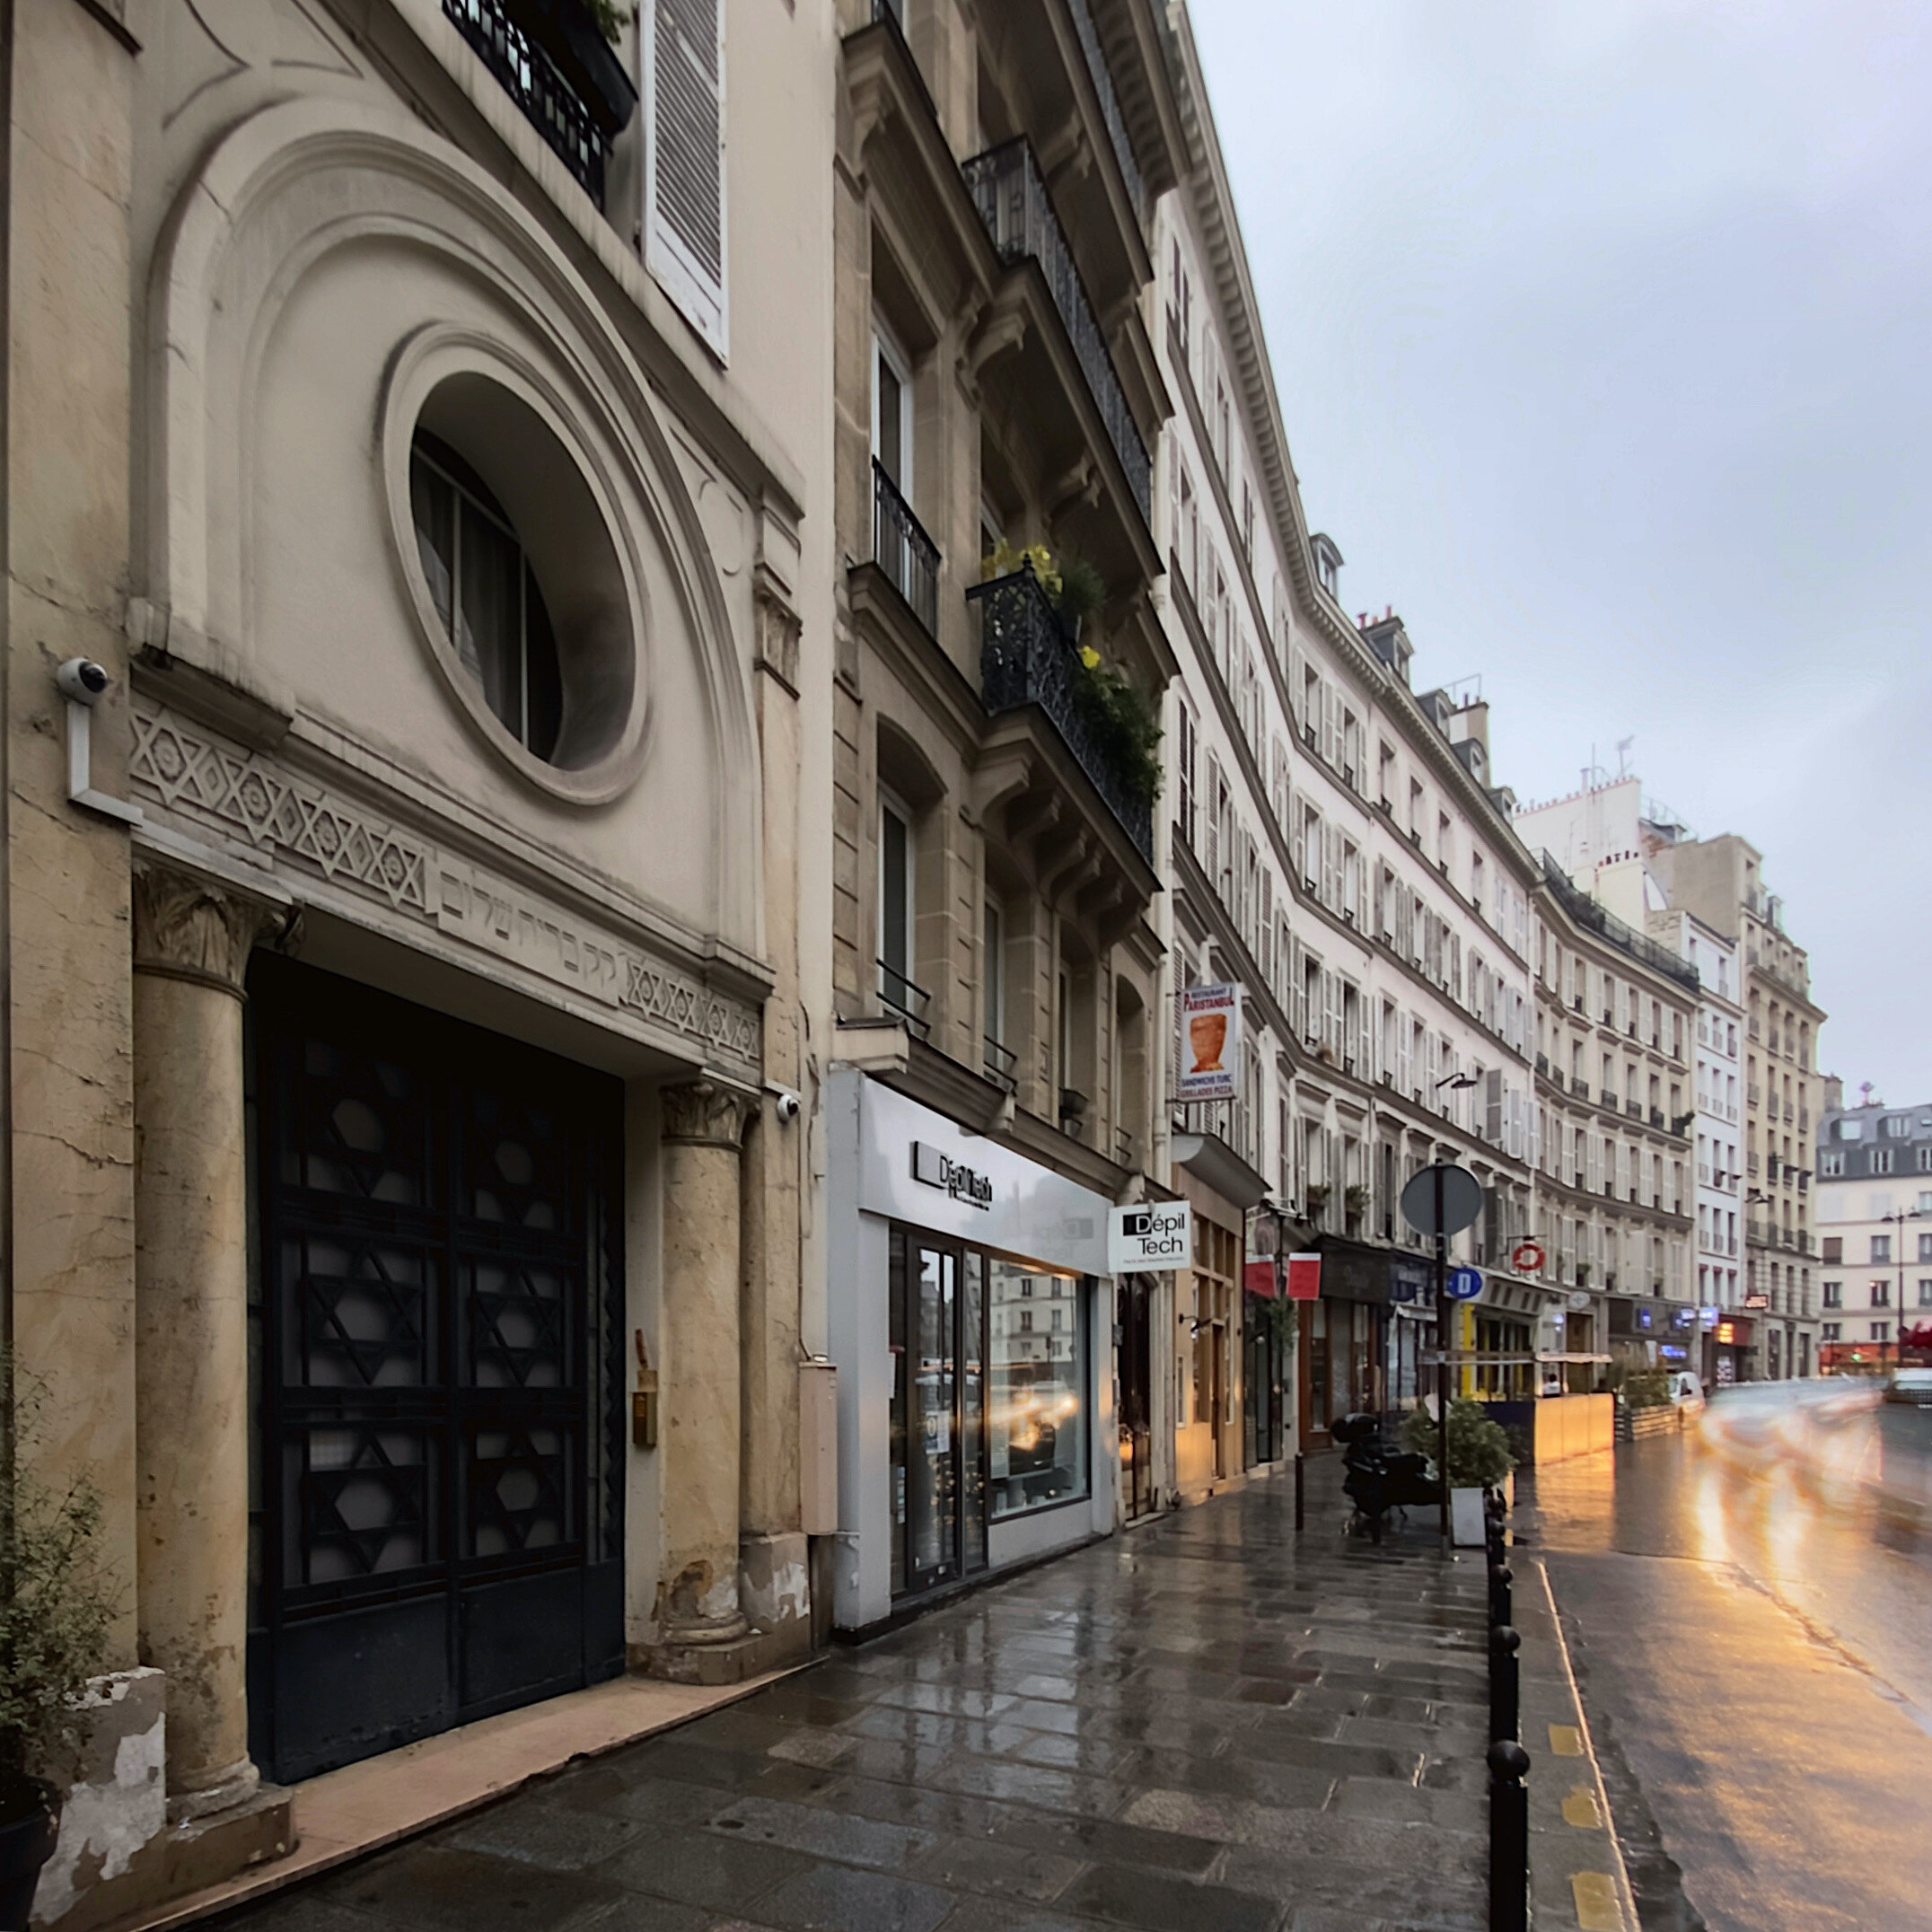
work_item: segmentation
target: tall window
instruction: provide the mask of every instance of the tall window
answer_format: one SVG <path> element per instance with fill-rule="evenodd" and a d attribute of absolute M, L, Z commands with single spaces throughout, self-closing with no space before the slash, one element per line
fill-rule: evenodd
<path fill-rule="evenodd" d="M 475 471 L 453 450 L 426 431 L 418 430 L 412 444 L 410 471 L 412 507 L 421 562 L 437 611 L 463 668 L 479 684 L 490 710 L 519 742 L 537 757 L 548 760 L 556 747 L 562 718 L 562 685 L 556 641 L 540 589 L 505 511 Z"/>
<path fill-rule="evenodd" d="M 900 494 L 909 500 L 911 465 L 912 410 L 909 362 L 882 329 L 875 327 L 874 340 L 873 454 Z"/>
<path fill-rule="evenodd" d="M 911 1014 L 917 994 L 910 976 L 914 957 L 914 849 L 911 813 L 898 798 L 882 791 L 880 804 L 880 849 L 879 956 L 883 996 L 890 1006 Z"/>
<path fill-rule="evenodd" d="M 1870 1237 L 1870 1260 L 1872 1263 L 1880 1265 L 1888 1264 L 1892 1259 L 1892 1242 L 1890 1234 L 1875 1234 Z"/>
<path fill-rule="evenodd" d="M 983 1024 L 987 1041 L 1003 1045 L 1005 1038 L 1004 962 L 1005 937 L 1003 908 L 989 894 L 985 901 L 982 940 Z"/>
<path fill-rule="evenodd" d="M 1058 1085 L 1064 1090 L 1073 1088 L 1073 984 L 1071 970 L 1063 964 L 1057 974 L 1057 1018 L 1056 1030 Z"/>

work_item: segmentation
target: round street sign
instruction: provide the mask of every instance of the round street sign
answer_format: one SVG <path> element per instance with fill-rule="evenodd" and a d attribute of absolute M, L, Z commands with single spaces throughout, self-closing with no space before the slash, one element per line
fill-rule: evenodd
<path fill-rule="evenodd" d="M 1541 1270 L 1545 1261 L 1545 1251 L 1540 1243 L 1533 1241 L 1525 1241 L 1517 1244 L 1511 1251 L 1511 1266 L 1520 1273 L 1532 1273 Z"/>
<path fill-rule="evenodd" d="M 1471 1225 L 1482 1210 L 1484 1190 L 1473 1172 L 1455 1164 L 1436 1164 L 1420 1169 L 1405 1185 L 1399 1199 L 1401 1212 L 1410 1226 L 1426 1236 L 1452 1235 Z"/>
<path fill-rule="evenodd" d="M 1566 1297 L 1567 1307 L 1573 1312 L 1582 1312 L 1590 1308 L 1592 1298 L 1586 1290 L 1571 1290 Z"/>
<path fill-rule="evenodd" d="M 1482 1275 L 1476 1268 L 1460 1265 L 1447 1274 L 1444 1290 L 1451 1299 L 1461 1301 L 1475 1299 L 1480 1293 L 1483 1284 Z"/>

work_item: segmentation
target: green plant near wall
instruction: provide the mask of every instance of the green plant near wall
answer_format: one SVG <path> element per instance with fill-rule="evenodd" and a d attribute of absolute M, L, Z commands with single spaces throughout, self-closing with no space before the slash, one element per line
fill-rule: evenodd
<path fill-rule="evenodd" d="M 1642 1370 L 1629 1372 L 1624 1378 L 1620 1392 L 1627 1405 L 1632 1411 L 1669 1406 L 1669 1384 L 1667 1372 L 1661 1370 Z"/>
<path fill-rule="evenodd" d="M 31 1383 L 22 1381 L 16 1392 L 16 1414 L 22 1418 L 12 1483 L 0 1486 L 0 1824 L 28 1815 L 42 1801 L 33 1777 L 67 1772 L 83 1742 L 83 1722 L 78 1701 L 89 1681 L 104 1670 L 107 1639 L 119 1596 L 99 1559 L 97 1541 L 103 1510 L 100 1494 L 84 1477 L 61 1488 L 49 1487 L 35 1473 L 31 1457 L 41 1394 Z"/>
<path fill-rule="evenodd" d="M 1495 1488 L 1516 1465 L 1505 1428 L 1490 1418 L 1486 1404 L 1469 1398 L 1458 1398 L 1450 1404 L 1447 1425 L 1447 1474 L 1451 1488 Z M 1435 1461 L 1441 1447 L 1437 1420 L 1419 1408 L 1405 1416 L 1400 1433 L 1404 1447 Z"/>
<path fill-rule="evenodd" d="M 584 4 L 594 25 L 608 41 L 614 44 L 619 40 L 623 31 L 637 17 L 637 8 L 632 4 L 619 4 L 619 0 L 584 0 Z"/>

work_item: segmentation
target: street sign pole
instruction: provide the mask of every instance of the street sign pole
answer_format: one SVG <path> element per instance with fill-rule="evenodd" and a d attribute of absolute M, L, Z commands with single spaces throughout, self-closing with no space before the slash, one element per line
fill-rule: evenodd
<path fill-rule="evenodd" d="M 1446 1291 L 1447 1237 L 1444 1203 L 1445 1167 L 1437 1163 L 1433 1179 L 1436 1232 L 1435 1265 L 1435 1293 L 1442 1349 L 1441 1383 L 1438 1397 L 1438 1471 L 1441 1489 L 1440 1510 L 1440 1533 L 1445 1555 L 1451 1552 L 1451 1504 L 1447 1454 L 1447 1418 L 1452 1382 L 1451 1362 L 1453 1342 L 1451 1308 Z"/>

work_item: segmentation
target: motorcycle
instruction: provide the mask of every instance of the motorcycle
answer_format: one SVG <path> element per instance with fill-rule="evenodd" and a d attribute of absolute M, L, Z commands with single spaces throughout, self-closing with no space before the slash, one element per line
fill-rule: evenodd
<path fill-rule="evenodd" d="M 1375 1544 L 1382 1542 L 1385 1516 L 1391 1509 L 1405 1510 L 1411 1506 L 1439 1506 L 1443 1497 L 1439 1481 L 1428 1470 L 1427 1459 L 1422 1454 L 1392 1449 L 1382 1435 L 1380 1418 L 1372 1414 L 1356 1413 L 1334 1418 L 1330 1436 L 1342 1448 L 1344 1470 L 1343 1489 L 1355 1509 L 1347 1529 L 1351 1535 L 1367 1534 Z"/>

